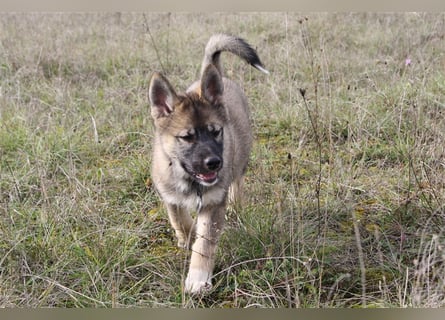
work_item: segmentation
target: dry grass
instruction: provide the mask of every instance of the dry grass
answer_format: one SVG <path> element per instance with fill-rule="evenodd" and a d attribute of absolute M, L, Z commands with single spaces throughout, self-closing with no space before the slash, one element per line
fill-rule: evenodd
<path fill-rule="evenodd" d="M 445 158 L 445 74 L 445 15 L 416 13 L 398 14 L 345 14 L 251 13 L 229 14 L 0 14 L 0 306 L 45 306 L 258 307 L 372 307 L 443 306 Z M 230 55 L 223 55 L 225 73 L 243 86 L 252 105 L 256 140 L 246 183 L 247 204 L 238 217 L 230 213 L 218 255 L 214 291 L 208 296 L 193 300 L 180 290 L 189 254 L 177 249 L 163 208 L 150 184 L 151 123 L 146 94 L 147 82 L 153 70 L 162 70 L 178 88 L 185 88 L 198 74 L 204 45 L 211 34 L 223 31 L 240 35 L 256 47 L 271 75 L 267 78 Z"/>

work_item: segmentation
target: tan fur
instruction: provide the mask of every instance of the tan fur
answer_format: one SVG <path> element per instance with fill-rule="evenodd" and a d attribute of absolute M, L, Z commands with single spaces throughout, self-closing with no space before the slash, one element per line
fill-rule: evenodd
<path fill-rule="evenodd" d="M 221 51 L 228 51 L 238 55 L 259 70 L 266 72 L 255 52 L 249 45 L 239 38 L 225 35 L 216 35 L 211 37 L 205 51 L 205 55 L 202 67 L 201 79 L 192 84 L 184 94 L 177 94 L 166 78 L 156 72 L 150 81 L 149 95 L 155 127 L 153 151 L 152 179 L 167 208 L 169 219 L 175 231 L 179 246 L 187 248 L 193 243 L 189 270 L 185 283 L 185 291 L 192 293 L 203 292 L 211 288 L 211 281 L 218 240 L 222 232 L 228 196 L 232 198 L 241 193 L 243 176 L 247 167 L 252 141 L 252 133 L 250 127 L 248 102 L 241 88 L 234 82 L 221 76 L 221 68 L 219 60 Z M 185 155 L 191 152 L 190 156 L 196 157 L 197 152 L 206 152 L 217 157 L 218 153 L 209 150 L 217 150 L 222 143 L 222 166 L 214 171 L 206 169 L 206 173 L 195 173 L 187 171 L 189 158 Z M 198 139 L 197 131 L 214 138 L 208 138 L 208 146 L 204 141 L 192 152 L 194 145 L 187 140 Z M 197 220 L 195 224 L 190 214 L 197 210 Z M 216 181 L 212 180 L 212 175 L 217 175 Z"/>

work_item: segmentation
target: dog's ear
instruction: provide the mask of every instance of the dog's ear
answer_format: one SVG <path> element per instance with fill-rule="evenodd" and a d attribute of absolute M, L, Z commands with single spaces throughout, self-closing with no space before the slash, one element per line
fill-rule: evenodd
<path fill-rule="evenodd" d="M 209 64 L 204 71 L 201 78 L 201 92 L 202 96 L 212 104 L 218 104 L 222 102 L 222 96 L 224 89 L 223 81 L 221 76 L 218 70 L 213 64 Z"/>
<path fill-rule="evenodd" d="M 167 116 L 174 110 L 174 107 L 178 100 L 178 98 L 175 91 L 171 85 L 165 77 L 159 73 L 154 73 L 151 79 L 149 87 L 149 91 L 148 95 L 151 106 L 151 113 L 153 118 L 157 118 Z"/>

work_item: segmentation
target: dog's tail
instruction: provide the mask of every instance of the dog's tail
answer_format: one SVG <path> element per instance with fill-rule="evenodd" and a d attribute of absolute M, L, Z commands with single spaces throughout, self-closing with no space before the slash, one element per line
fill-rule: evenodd
<path fill-rule="evenodd" d="M 201 76 L 209 64 L 215 65 L 221 75 L 222 73 L 222 68 L 220 62 L 220 56 L 221 52 L 226 51 L 233 53 L 243 59 L 257 69 L 269 75 L 269 71 L 265 69 L 256 52 L 245 40 L 234 36 L 223 34 L 214 34 L 209 40 L 206 46 L 204 57 L 201 69 Z"/>

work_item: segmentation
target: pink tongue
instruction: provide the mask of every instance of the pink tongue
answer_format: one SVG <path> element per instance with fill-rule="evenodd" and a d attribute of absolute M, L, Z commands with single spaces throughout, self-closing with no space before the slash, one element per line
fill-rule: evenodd
<path fill-rule="evenodd" d="M 210 172 L 212 173 L 204 174 L 199 174 L 198 177 L 204 180 L 214 180 L 212 179 L 216 178 L 217 173 L 215 172 Z"/>

